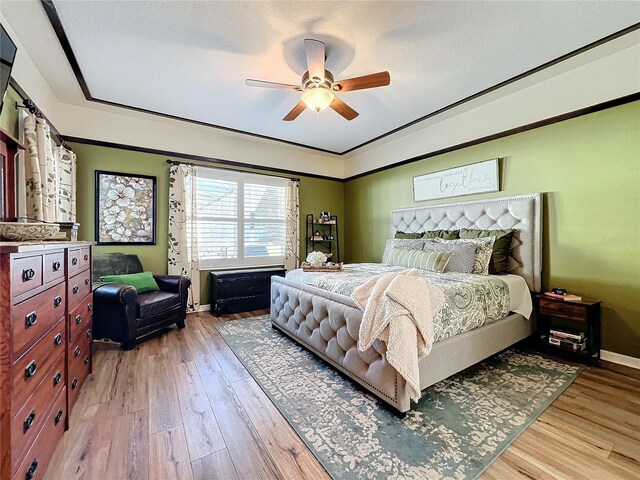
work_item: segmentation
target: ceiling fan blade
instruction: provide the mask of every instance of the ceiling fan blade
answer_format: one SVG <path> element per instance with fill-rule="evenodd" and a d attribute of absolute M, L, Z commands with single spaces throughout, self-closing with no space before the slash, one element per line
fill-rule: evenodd
<path fill-rule="evenodd" d="M 252 87 L 257 87 L 277 89 L 288 90 L 300 91 L 302 90 L 301 86 L 280 83 L 249 79 L 246 79 L 245 82 L 246 85 Z"/>
<path fill-rule="evenodd" d="M 357 117 L 360 114 L 338 98 L 336 97 L 330 105 L 330 109 L 331 108 L 346 119 L 350 121 Z"/>
<path fill-rule="evenodd" d="M 321 41 L 310 39 L 305 39 L 304 41 L 306 57 L 309 75 L 309 78 L 316 81 L 316 83 L 323 83 L 325 76 L 325 44 Z"/>
<path fill-rule="evenodd" d="M 302 101 L 300 101 L 283 119 L 283 121 L 290 121 L 294 120 L 307 108 L 305 103 Z"/>
<path fill-rule="evenodd" d="M 372 74 L 334 82 L 333 89 L 336 91 L 343 92 L 380 87 L 390 85 L 390 75 L 388 71 L 385 71 Z"/>

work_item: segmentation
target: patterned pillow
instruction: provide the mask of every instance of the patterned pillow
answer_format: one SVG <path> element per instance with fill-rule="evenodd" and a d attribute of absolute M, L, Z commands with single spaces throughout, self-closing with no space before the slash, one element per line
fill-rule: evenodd
<path fill-rule="evenodd" d="M 471 244 L 476 246 L 475 259 L 473 268 L 471 273 L 483 275 L 488 275 L 489 266 L 493 249 L 493 245 L 495 241 L 495 237 L 483 237 L 485 238 L 469 239 L 447 240 L 437 238 L 432 240 L 436 242 L 452 245 L 459 244 Z"/>
<path fill-rule="evenodd" d="M 385 264 L 388 258 L 388 256 L 392 247 L 407 248 L 412 249 L 421 250 L 425 240 L 419 239 L 389 239 L 386 243 L 384 252 L 382 258 L 381 263 Z"/>
<path fill-rule="evenodd" d="M 468 229 L 464 228 L 460 230 L 460 238 L 464 239 L 479 238 L 492 236 L 496 238 L 493 247 L 493 251 L 489 267 L 489 274 L 508 274 L 509 260 L 514 233 L 513 229 L 490 230 Z"/>
<path fill-rule="evenodd" d="M 425 252 L 420 250 L 392 247 L 386 264 L 392 266 L 400 266 L 419 269 L 439 273 L 444 272 L 446 266 L 452 255 L 451 251 L 431 252 Z"/>
<path fill-rule="evenodd" d="M 445 268 L 445 272 L 472 273 L 473 267 L 475 262 L 476 246 L 469 244 L 450 244 L 440 243 L 430 239 L 425 241 L 423 248 L 423 251 L 451 251 L 452 255 Z"/>

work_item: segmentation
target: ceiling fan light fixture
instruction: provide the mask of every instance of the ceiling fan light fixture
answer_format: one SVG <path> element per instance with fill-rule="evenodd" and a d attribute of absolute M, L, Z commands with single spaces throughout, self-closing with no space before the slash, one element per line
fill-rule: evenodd
<path fill-rule="evenodd" d="M 302 101 L 311 109 L 319 112 L 327 108 L 332 103 L 335 98 L 333 91 L 324 85 L 319 85 L 321 86 L 307 88 L 302 94 Z"/>

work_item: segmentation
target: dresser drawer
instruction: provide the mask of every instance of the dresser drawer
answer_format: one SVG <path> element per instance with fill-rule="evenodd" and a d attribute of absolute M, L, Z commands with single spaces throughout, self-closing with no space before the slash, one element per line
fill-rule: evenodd
<path fill-rule="evenodd" d="M 91 292 L 92 284 L 91 286 L 90 270 L 86 270 L 70 278 L 68 282 L 68 290 L 67 294 L 68 302 L 68 309 L 72 310 L 85 296 Z"/>
<path fill-rule="evenodd" d="M 70 313 L 68 323 L 69 341 L 73 342 L 76 337 L 82 332 L 86 331 L 92 317 L 93 305 L 93 297 L 90 292 Z"/>
<path fill-rule="evenodd" d="M 52 367 L 60 354 L 65 348 L 65 322 L 61 321 L 52 329 L 16 362 L 13 367 L 13 392 L 14 404 L 19 405 L 23 405 L 43 379 L 45 375 Z"/>
<path fill-rule="evenodd" d="M 551 299 L 539 298 L 539 313 L 545 315 L 555 316 L 578 320 L 586 320 L 586 309 L 582 306 L 563 301 L 559 301 Z"/>
<path fill-rule="evenodd" d="M 67 255 L 67 270 L 69 276 L 73 275 L 81 270 L 81 252 L 79 247 L 75 249 L 69 249 Z"/>
<path fill-rule="evenodd" d="M 13 473 L 15 480 L 22 480 L 29 479 L 36 480 L 44 478 L 44 475 L 55 450 L 56 446 L 64 433 L 67 413 L 66 404 L 66 390 L 63 389 L 55 401 L 53 406 L 46 415 L 42 428 L 35 441 L 26 454 L 20 464 Z"/>
<path fill-rule="evenodd" d="M 61 352 L 53 367 L 45 376 L 43 380 L 29 399 L 15 416 L 12 420 L 12 464 L 17 465 L 21 455 L 36 437 L 43 425 L 47 414 L 51 409 L 54 401 L 59 394 L 65 387 L 65 378 L 64 374 L 65 358 Z"/>
<path fill-rule="evenodd" d="M 46 284 L 56 280 L 64 277 L 64 252 L 57 252 L 57 253 L 44 254 L 44 264 L 43 268 L 44 272 L 44 284 Z"/>
<path fill-rule="evenodd" d="M 69 347 L 68 357 L 69 395 L 70 398 L 69 407 L 71 411 L 76 401 L 82 386 L 89 373 L 91 366 L 91 338 L 85 335 L 80 335 L 76 341 Z"/>
<path fill-rule="evenodd" d="M 11 313 L 12 321 L 13 349 L 13 357 L 14 361 L 57 322 L 65 316 L 65 308 L 66 286 L 63 282 L 37 295 L 14 306 Z"/>
<path fill-rule="evenodd" d="M 91 264 L 91 251 L 90 247 L 84 247 L 80 249 L 80 270 L 84 270 L 88 268 Z"/>
<path fill-rule="evenodd" d="M 26 292 L 42 285 L 43 283 L 43 273 L 42 262 L 43 260 L 41 255 L 13 259 L 12 264 L 12 269 L 11 288 L 13 297 Z"/>

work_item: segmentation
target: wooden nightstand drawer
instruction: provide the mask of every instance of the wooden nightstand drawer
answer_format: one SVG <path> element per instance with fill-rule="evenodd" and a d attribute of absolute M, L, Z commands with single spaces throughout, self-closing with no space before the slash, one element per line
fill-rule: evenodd
<path fill-rule="evenodd" d="M 587 310 L 584 306 L 565 301 L 553 300 L 555 299 L 539 298 L 539 313 L 545 315 L 549 315 L 567 318 L 575 320 L 586 320 L 586 314 Z"/>

